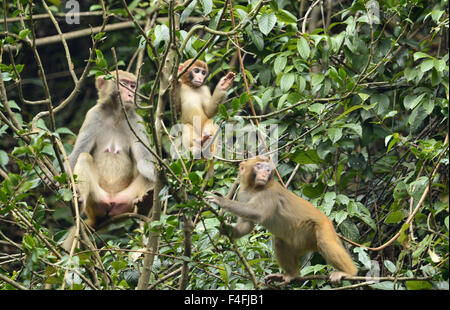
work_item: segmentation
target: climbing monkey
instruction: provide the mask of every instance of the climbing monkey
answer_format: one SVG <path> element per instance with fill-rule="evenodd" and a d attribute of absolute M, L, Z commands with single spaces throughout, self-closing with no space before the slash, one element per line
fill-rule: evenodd
<path fill-rule="evenodd" d="M 256 223 L 260 224 L 269 230 L 274 236 L 274 248 L 277 261 L 285 273 L 270 274 L 266 278 L 266 282 L 270 283 L 275 281 L 287 284 L 299 276 L 300 258 L 311 251 L 319 251 L 327 262 L 337 269 L 329 275 L 332 282 L 339 282 L 343 276 L 352 276 L 357 274 L 357 270 L 349 254 L 339 240 L 332 223 L 327 216 L 308 202 L 286 189 L 273 179 L 274 166 L 270 159 L 259 156 L 240 163 L 239 171 L 240 179 L 240 188 L 236 201 L 212 195 L 207 197 L 208 200 L 239 217 L 236 225 L 232 227 L 232 238 L 238 238 L 251 232 Z"/>

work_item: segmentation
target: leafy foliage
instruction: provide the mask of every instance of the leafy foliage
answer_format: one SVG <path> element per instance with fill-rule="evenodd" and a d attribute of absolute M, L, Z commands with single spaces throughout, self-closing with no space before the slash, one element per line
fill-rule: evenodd
<path fill-rule="evenodd" d="M 448 289 L 449 250 L 448 167 L 448 109 L 449 105 L 448 2 L 435 0 L 344 1 L 323 7 L 315 1 L 231 1 L 237 27 L 236 44 L 227 1 L 195 0 L 170 7 L 171 1 L 133 1 L 127 6 L 136 20 L 145 24 L 147 16 L 155 23 L 146 33 L 149 42 L 139 30 L 102 31 L 91 39 L 95 42 L 94 57 L 86 63 L 91 42 L 80 41 L 80 48 L 70 45 L 71 56 L 76 69 L 91 63 L 90 76 L 114 70 L 111 47 L 116 46 L 120 67 L 131 60 L 135 51 L 145 51 L 140 92 L 146 96 L 145 106 L 156 105 L 158 88 L 161 77 L 157 73 L 167 51 L 175 43 L 184 59 L 200 55 L 210 66 L 209 83 L 214 84 L 229 69 L 239 72 L 228 100 L 219 110 L 216 120 L 246 126 L 256 121 L 250 105 L 255 107 L 259 127 L 278 125 L 277 149 L 279 174 L 290 190 L 312 202 L 332 220 L 338 233 L 361 246 L 348 246 L 361 275 L 384 277 L 381 281 L 360 286 L 367 289 Z M 36 34 L 50 36 L 43 26 L 52 27 L 51 21 L 37 19 L 35 27 L 12 20 L 0 35 L 0 68 L 1 72 L 0 167 L 2 182 L 0 189 L 0 289 L 59 287 L 74 289 L 136 289 L 142 268 L 149 232 L 160 234 L 159 247 L 151 268 L 150 288 L 178 289 L 181 265 L 187 262 L 189 269 L 188 289 L 253 289 L 255 285 L 242 260 L 243 256 L 261 285 L 266 274 L 281 271 L 273 255 L 270 233 L 259 226 L 250 234 L 233 243 L 220 232 L 221 223 L 234 219 L 227 214 L 222 217 L 202 203 L 205 190 L 227 193 L 237 175 L 237 164 L 216 159 L 212 178 L 205 179 L 208 164 L 202 160 L 169 159 L 170 140 L 163 133 L 164 159 L 170 168 L 165 185 L 159 195 L 164 209 L 158 221 L 148 222 L 131 219 L 108 225 L 95 235 L 96 247 L 79 249 L 71 256 L 59 247 L 72 221 L 73 193 L 70 177 L 61 168 L 64 150 L 68 155 L 84 115 L 96 98 L 92 80 L 84 84 L 85 94 L 54 115 L 57 119 L 36 117 L 40 111 L 50 109 L 49 105 L 34 105 L 26 102 L 46 99 L 44 80 L 50 82 L 52 110 L 68 96 L 74 84 L 68 72 L 65 49 L 43 46 L 38 50 L 42 64 L 28 50 L 34 51 L 31 40 Z M 316 253 L 303 258 L 302 276 L 328 274 L 331 267 Z M 23 1 L 12 1 L 2 13 L 9 19 L 29 13 L 30 7 Z M 330 282 L 318 277 L 300 284 L 291 284 L 286 288 L 330 289 Z M 185 255 L 184 216 L 194 218 L 190 257 Z M 107 12 L 121 18 L 130 17 L 120 1 L 106 1 Z M 152 108 L 139 110 L 147 122 L 150 140 L 154 130 Z M 180 27 L 173 36 L 167 16 L 173 13 L 179 17 Z M 206 30 L 191 32 L 194 22 L 222 32 L 218 35 Z M 48 13 L 39 1 L 31 1 L 33 14 Z M 63 32 L 70 32 L 89 25 L 82 20 L 82 25 L 64 25 Z M 102 13 L 102 5 L 82 4 L 87 11 Z M 58 1 L 51 1 L 53 14 L 65 11 Z M 235 53 L 238 47 L 244 56 L 242 72 Z M 171 123 L 169 104 L 162 115 L 167 125 Z M 51 75 L 66 71 L 63 79 L 51 79 Z M 99 13 L 91 21 L 98 26 L 102 21 Z M 64 149 L 58 148 L 58 140 L 64 143 Z M 379 9 L 374 11 L 369 7 L 375 3 Z M 398 233 L 394 242 L 385 244 Z M 399 282 L 393 278 L 408 278 Z"/>

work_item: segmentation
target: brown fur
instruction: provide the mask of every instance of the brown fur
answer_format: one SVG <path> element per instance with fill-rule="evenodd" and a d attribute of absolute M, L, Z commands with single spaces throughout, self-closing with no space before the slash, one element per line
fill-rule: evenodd
<path fill-rule="evenodd" d="M 325 214 L 316 208 L 312 204 L 283 187 L 270 176 L 265 186 L 254 186 L 255 174 L 254 166 L 260 162 L 269 162 L 269 160 L 261 157 L 256 157 L 240 163 L 240 178 L 241 188 L 237 197 L 238 202 L 219 197 L 211 196 L 207 198 L 226 210 L 239 216 L 237 224 L 233 228 L 233 238 L 238 238 L 250 232 L 256 222 L 269 230 L 274 236 L 274 244 L 276 259 L 286 274 L 271 274 L 265 279 L 269 282 L 282 280 L 284 285 L 299 276 L 300 258 L 311 251 L 319 251 L 327 262 L 340 271 L 331 273 L 330 279 L 334 282 L 340 281 L 341 277 L 347 275 L 355 275 L 357 270 L 350 256 L 339 240 L 332 223 Z"/>
<path fill-rule="evenodd" d="M 189 85 L 192 87 L 196 87 L 192 85 L 191 82 L 192 77 L 190 76 L 191 74 L 192 69 L 196 67 L 204 68 L 206 71 L 206 77 L 208 74 L 208 68 L 206 62 L 197 59 L 194 63 L 185 73 L 181 78 L 183 84 Z M 190 59 L 186 61 L 181 65 L 183 69 L 189 65 L 191 62 L 192 64 L 193 59 Z"/>

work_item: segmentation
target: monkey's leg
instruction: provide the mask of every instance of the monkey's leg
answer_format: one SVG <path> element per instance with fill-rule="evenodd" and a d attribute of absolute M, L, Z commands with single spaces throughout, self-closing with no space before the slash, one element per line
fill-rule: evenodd
<path fill-rule="evenodd" d="M 97 218 L 106 215 L 109 207 L 107 203 L 108 195 L 98 184 L 98 172 L 91 155 L 87 153 L 81 153 L 74 168 L 74 174 L 78 175 L 77 191 L 80 196 L 81 208 L 80 212 L 85 212 L 88 217 L 86 223 L 92 227 L 96 226 Z M 67 251 L 69 251 L 72 245 L 76 232 L 76 228 L 74 225 L 69 231 L 68 236 L 63 244 L 63 248 Z M 101 201 L 105 203 L 98 203 Z"/>
<path fill-rule="evenodd" d="M 77 189 L 79 193 L 82 204 L 82 212 L 84 211 L 88 216 L 88 224 L 91 226 L 95 226 L 96 218 L 105 216 L 109 210 L 109 194 L 100 187 L 99 182 L 99 174 L 93 158 L 89 153 L 81 153 L 74 168 L 74 174 L 78 175 L 78 180 Z"/>
<path fill-rule="evenodd" d="M 340 241 L 337 236 L 331 223 L 322 225 L 316 229 L 316 233 L 317 247 L 319 251 L 323 256 L 328 263 L 340 271 L 331 272 L 330 278 L 331 282 L 340 282 L 341 278 L 347 275 L 352 276 L 357 274 L 357 270 L 349 254 Z"/>
<path fill-rule="evenodd" d="M 285 272 L 285 274 L 279 273 L 272 274 L 265 277 L 265 281 L 269 284 L 273 282 L 280 282 L 281 280 L 281 285 L 286 285 L 299 276 L 300 256 L 297 249 L 296 249 L 279 238 L 274 237 L 274 244 L 275 254 L 277 261 L 280 266 Z"/>
<path fill-rule="evenodd" d="M 193 126 L 190 124 L 183 124 L 183 134 L 182 138 L 184 150 L 188 150 L 193 153 L 194 159 L 198 159 L 201 158 L 201 131 L 199 131 L 195 130 Z"/>
<path fill-rule="evenodd" d="M 210 143 L 210 139 L 212 139 L 216 133 L 219 128 L 218 127 L 213 121 L 214 120 L 210 119 L 205 122 L 205 123 L 202 130 L 202 147 L 203 145 L 207 145 Z M 218 139 L 216 138 L 212 143 L 210 147 L 210 150 L 206 150 L 211 154 L 214 155 L 216 150 L 217 150 L 217 143 Z"/>
<path fill-rule="evenodd" d="M 151 184 L 142 175 L 138 175 L 127 188 L 115 194 L 110 201 L 112 207 L 108 215 L 113 216 L 128 212 L 132 212 L 135 204 L 142 200 L 145 195 L 151 188 Z"/>

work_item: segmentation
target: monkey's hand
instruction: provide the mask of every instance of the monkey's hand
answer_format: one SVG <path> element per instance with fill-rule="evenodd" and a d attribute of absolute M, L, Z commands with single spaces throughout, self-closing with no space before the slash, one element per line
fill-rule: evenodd
<path fill-rule="evenodd" d="M 229 72 L 224 78 L 223 76 L 219 82 L 219 85 L 222 90 L 226 90 L 230 87 L 236 76 L 237 75 L 233 72 Z"/>
<path fill-rule="evenodd" d="M 206 196 L 205 198 L 209 203 L 213 203 L 217 205 L 217 206 L 221 206 L 221 201 L 223 198 L 218 196 L 212 195 L 208 195 L 210 196 Z"/>
<path fill-rule="evenodd" d="M 265 280 L 266 284 L 270 285 L 275 282 L 279 282 L 280 287 L 281 286 L 284 286 L 288 284 L 293 280 L 297 277 L 295 277 L 286 275 L 287 274 L 277 273 L 273 273 L 275 274 L 271 274 L 265 277 Z"/>
<path fill-rule="evenodd" d="M 231 236 L 232 234 L 233 226 L 229 224 L 225 223 L 221 223 L 218 229 L 221 234 Z"/>
<path fill-rule="evenodd" d="M 331 273 L 329 278 L 331 283 L 336 284 L 340 284 L 343 277 L 348 276 L 348 274 L 344 272 L 339 271 L 335 271 Z"/>

